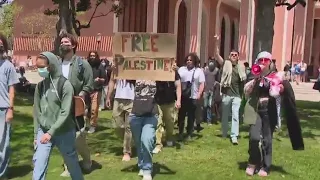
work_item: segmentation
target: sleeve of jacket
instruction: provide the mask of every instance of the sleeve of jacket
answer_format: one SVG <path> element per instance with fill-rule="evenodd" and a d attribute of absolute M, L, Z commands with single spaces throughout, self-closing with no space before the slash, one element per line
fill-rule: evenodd
<path fill-rule="evenodd" d="M 39 92 L 38 87 L 41 82 L 38 84 L 37 85 L 35 89 L 34 98 L 33 112 L 34 128 L 34 139 L 38 138 L 37 137 L 37 134 L 39 126 L 38 121 L 38 117 L 39 117 L 41 113 L 40 110 L 40 96 Z"/>
<path fill-rule="evenodd" d="M 92 69 L 90 65 L 87 61 L 83 61 L 83 66 L 84 70 L 83 79 L 84 83 L 82 91 L 85 91 L 87 93 L 91 93 L 93 90 L 93 74 Z"/>
<path fill-rule="evenodd" d="M 51 136 L 55 135 L 55 133 L 58 129 L 62 127 L 67 120 L 70 120 L 71 112 L 72 114 L 73 104 L 73 97 L 74 95 L 73 88 L 70 82 L 68 81 L 66 81 L 63 87 L 63 91 L 61 101 L 61 105 L 60 114 L 55 124 L 53 124 L 48 132 Z"/>
<path fill-rule="evenodd" d="M 284 81 L 283 82 L 284 89 L 283 96 L 283 103 L 282 107 L 284 108 L 285 112 L 285 116 L 288 130 L 293 150 L 304 150 L 304 145 L 301 128 L 300 124 L 300 120 L 297 114 L 296 104 L 295 101 L 295 97 L 293 89 L 290 83 L 286 80 Z"/>

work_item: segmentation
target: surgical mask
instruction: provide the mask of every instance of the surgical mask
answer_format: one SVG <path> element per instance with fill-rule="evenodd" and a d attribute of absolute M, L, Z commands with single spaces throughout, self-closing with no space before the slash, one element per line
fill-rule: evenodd
<path fill-rule="evenodd" d="M 59 50 L 61 55 L 63 56 L 67 54 L 72 51 L 72 47 L 69 45 L 60 45 Z"/>
<path fill-rule="evenodd" d="M 106 63 L 104 62 L 100 63 L 104 66 L 106 66 Z"/>
<path fill-rule="evenodd" d="M 43 67 L 45 68 L 38 68 L 38 72 L 40 76 L 44 78 L 48 78 L 49 76 L 49 72 L 47 68 L 48 67 Z"/>

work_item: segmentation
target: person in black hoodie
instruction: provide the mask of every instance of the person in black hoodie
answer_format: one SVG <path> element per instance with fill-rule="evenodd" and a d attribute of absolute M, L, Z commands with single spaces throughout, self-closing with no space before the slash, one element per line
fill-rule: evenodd
<path fill-rule="evenodd" d="M 87 115 L 87 120 L 91 119 L 90 120 L 90 127 L 88 131 L 88 133 L 94 133 L 97 125 L 97 121 L 101 96 L 103 85 L 106 79 L 107 75 L 104 67 L 101 63 L 101 61 L 97 52 L 90 52 L 88 56 L 88 61 L 91 67 L 92 67 L 93 77 L 94 82 L 93 85 L 93 91 L 90 95 L 90 97 L 87 97 L 90 102 L 90 105 L 88 109 L 89 109 Z"/>

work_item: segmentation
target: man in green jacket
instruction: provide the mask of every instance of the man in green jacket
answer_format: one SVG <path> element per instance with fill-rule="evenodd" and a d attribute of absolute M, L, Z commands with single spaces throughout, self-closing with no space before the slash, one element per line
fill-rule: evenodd
<path fill-rule="evenodd" d="M 88 62 L 83 60 L 79 57 L 75 55 L 76 49 L 78 44 L 77 40 L 73 35 L 66 33 L 61 36 L 60 55 L 62 59 L 62 63 L 61 67 L 63 76 L 70 81 L 74 89 L 74 96 L 81 96 L 85 100 L 85 96 L 89 95 L 93 89 L 93 74 L 92 69 Z M 91 170 L 92 163 L 88 146 L 86 142 L 85 121 L 83 115 L 75 118 L 77 134 L 76 135 L 76 147 L 77 151 L 83 159 L 82 167 L 84 171 L 90 172 Z M 60 175 L 66 177 L 70 175 L 66 166 L 64 166 L 65 168 L 64 172 Z"/>
<path fill-rule="evenodd" d="M 55 144 L 61 153 L 70 172 L 72 179 L 80 180 L 84 180 L 78 161 L 78 156 L 76 152 L 75 145 L 76 133 L 75 124 L 73 118 L 73 99 L 74 91 L 70 82 L 65 79 L 60 92 L 58 87 L 61 81 L 62 75 L 59 59 L 55 55 L 50 52 L 44 52 L 39 55 L 36 62 L 39 75 L 44 78 L 36 87 L 34 97 L 34 105 L 35 149 L 35 153 L 33 159 L 34 164 L 33 177 L 34 180 L 44 180 L 46 175 L 50 153 Z"/>

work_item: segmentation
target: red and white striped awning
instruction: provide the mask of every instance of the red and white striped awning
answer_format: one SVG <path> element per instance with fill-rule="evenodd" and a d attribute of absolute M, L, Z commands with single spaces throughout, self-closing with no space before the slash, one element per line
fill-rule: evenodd
<path fill-rule="evenodd" d="M 14 44 L 13 49 L 15 53 L 21 51 L 52 51 L 54 48 L 54 38 L 50 38 L 28 37 L 17 37 L 15 38 L 14 39 Z M 102 42 L 98 43 L 95 36 L 81 36 L 79 37 L 78 38 L 78 44 L 77 51 L 87 52 L 92 51 L 97 51 L 99 48 L 99 51 L 106 52 L 112 52 L 112 36 L 101 36 L 101 41 Z"/>

